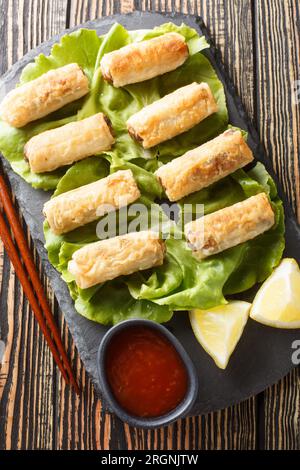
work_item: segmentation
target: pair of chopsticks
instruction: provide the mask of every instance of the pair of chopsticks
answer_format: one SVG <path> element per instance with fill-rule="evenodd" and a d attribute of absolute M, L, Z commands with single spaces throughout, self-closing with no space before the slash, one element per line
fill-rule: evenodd
<path fill-rule="evenodd" d="M 80 390 L 74 375 L 57 327 L 50 309 L 38 274 L 35 266 L 15 208 L 11 199 L 10 193 L 3 176 L 0 173 L 0 235 L 5 248 L 14 267 L 22 287 L 51 351 L 55 361 L 67 383 L 72 385 L 77 394 L 80 394 Z M 12 238 L 11 231 L 14 236 L 16 244 L 19 249 L 19 254 Z M 8 222 L 7 226 L 3 212 L 4 211 Z"/>

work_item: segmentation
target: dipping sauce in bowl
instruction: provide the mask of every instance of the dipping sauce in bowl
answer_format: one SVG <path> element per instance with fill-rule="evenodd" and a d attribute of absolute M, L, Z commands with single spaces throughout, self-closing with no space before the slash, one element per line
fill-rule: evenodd
<path fill-rule="evenodd" d="M 132 415 L 145 418 L 161 416 L 176 408 L 183 401 L 188 389 L 188 374 L 184 363 L 172 343 L 159 331 L 144 325 L 127 326 L 114 335 L 107 347 L 106 353 L 105 366 L 107 381 L 116 400 L 122 408 Z"/>

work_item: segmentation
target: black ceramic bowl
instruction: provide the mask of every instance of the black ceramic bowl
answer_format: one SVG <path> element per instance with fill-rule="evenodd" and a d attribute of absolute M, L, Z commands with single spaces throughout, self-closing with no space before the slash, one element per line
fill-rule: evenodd
<path fill-rule="evenodd" d="M 198 390 L 198 380 L 195 368 L 189 356 L 181 344 L 173 334 L 169 332 L 167 328 L 159 324 L 149 320 L 137 319 L 130 319 L 117 324 L 108 331 L 103 338 L 100 344 L 97 357 L 97 364 L 99 377 L 103 395 L 113 412 L 122 420 L 135 427 L 150 428 L 154 428 L 167 425 L 176 420 L 187 415 L 191 409 L 197 396 Z M 161 416 L 150 418 L 143 418 L 136 416 L 130 414 L 121 407 L 114 397 L 107 379 L 105 365 L 106 352 L 112 338 L 122 330 L 128 328 L 141 325 L 156 330 L 166 337 L 175 348 L 185 365 L 188 376 L 188 387 L 185 397 L 179 405 L 168 413 Z"/>

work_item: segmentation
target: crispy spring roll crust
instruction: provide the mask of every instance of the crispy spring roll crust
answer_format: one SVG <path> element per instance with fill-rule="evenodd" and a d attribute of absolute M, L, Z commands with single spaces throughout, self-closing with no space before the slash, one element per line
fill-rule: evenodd
<path fill-rule="evenodd" d="M 230 174 L 239 168 L 241 168 L 253 160 L 253 156 L 252 152 L 246 143 L 240 131 L 228 130 L 214 139 L 192 150 L 164 165 L 157 170 L 156 174 L 166 193 L 170 201 L 175 201 L 180 199 L 189 194 L 206 187 Z"/>
<path fill-rule="evenodd" d="M 43 117 L 55 111 L 69 103 L 78 99 L 88 93 L 89 89 L 89 83 L 87 78 L 80 67 L 75 63 L 51 70 L 38 78 L 27 83 L 13 90 L 5 97 L 0 106 L 0 117 L 5 121 L 11 125 L 18 128 L 24 126 L 28 123 Z"/>
<path fill-rule="evenodd" d="M 36 173 L 48 172 L 95 154 L 110 149 L 114 141 L 111 126 L 107 117 L 102 112 L 82 120 L 70 123 L 52 130 L 44 132 L 35 136 L 28 141 L 24 148 L 24 154 L 29 163 L 31 170 Z"/>
<path fill-rule="evenodd" d="M 128 131 L 132 137 L 141 142 L 145 149 L 152 147 L 190 129 L 204 119 L 218 110 L 217 104 L 209 87 L 206 83 L 198 83 L 194 82 L 175 91 L 165 96 L 161 99 L 147 106 L 137 113 L 133 115 L 128 119 L 127 124 Z"/>
<path fill-rule="evenodd" d="M 243 201 L 200 218 L 190 223 L 185 226 L 185 234 L 187 239 L 190 244 L 196 258 L 202 259 L 254 238 L 271 228 L 275 222 L 275 216 L 269 201 L 265 193 L 261 193 Z"/>
<path fill-rule="evenodd" d="M 80 288 L 84 289 L 115 278 L 122 275 L 127 275 L 140 270 L 144 270 L 156 266 L 162 265 L 165 253 L 165 244 L 154 231 L 144 231 L 142 232 L 135 232 L 90 244 L 85 246 L 74 253 L 71 260 L 68 265 L 68 270 L 75 278 L 77 284 Z"/>
<path fill-rule="evenodd" d="M 58 235 L 68 232 L 76 228 L 93 221 L 109 212 L 119 209 L 135 201 L 141 196 L 131 170 L 120 170 L 100 180 L 62 194 L 48 201 L 44 206 L 44 214 L 52 231 Z"/>
<path fill-rule="evenodd" d="M 105 54 L 101 61 L 100 67 L 104 79 L 112 83 L 115 87 L 119 87 L 133 83 L 141 82 L 165 73 L 174 70 L 185 62 L 189 55 L 188 47 L 183 37 L 177 33 L 168 33 L 161 36 L 148 40 L 128 45 L 118 50 Z"/>

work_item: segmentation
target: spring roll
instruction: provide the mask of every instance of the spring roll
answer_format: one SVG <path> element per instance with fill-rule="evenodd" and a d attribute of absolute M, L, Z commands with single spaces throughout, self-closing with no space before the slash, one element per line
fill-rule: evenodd
<path fill-rule="evenodd" d="M 131 170 L 121 170 L 102 179 L 62 194 L 48 201 L 44 206 L 43 212 L 53 233 L 59 235 L 70 231 L 95 220 L 111 211 L 117 210 L 130 204 L 140 197 L 140 192 L 133 176 Z"/>
<path fill-rule="evenodd" d="M 268 198 L 265 193 L 260 193 L 245 200 L 200 218 L 185 225 L 185 235 L 191 247 L 194 252 L 194 256 L 200 260 L 252 239 L 270 229 L 275 224 L 275 216 Z"/>
<path fill-rule="evenodd" d="M 14 89 L 5 97 L 0 106 L 0 117 L 12 126 L 19 128 L 24 126 L 30 122 L 41 118 L 80 98 L 88 93 L 89 89 L 89 82 L 82 70 L 76 63 L 72 63 L 60 68 L 54 69 L 31 81 Z"/>
<path fill-rule="evenodd" d="M 241 132 L 237 130 L 227 130 L 216 138 L 192 150 L 164 165 L 156 171 L 156 175 L 164 189 L 169 200 L 174 201 L 178 200 L 189 194 L 206 187 L 232 173 L 239 168 L 241 168 L 253 160 L 253 156 L 252 152 L 244 140 Z"/>
<path fill-rule="evenodd" d="M 101 61 L 101 71 L 104 79 L 111 83 L 116 87 L 121 87 L 128 84 L 141 82 L 176 69 L 185 62 L 189 55 L 188 47 L 183 37 L 179 33 L 171 32 L 155 38 L 137 43 L 130 44 L 118 50 L 105 54 Z"/>
<path fill-rule="evenodd" d="M 190 129 L 210 115 L 214 113 L 218 110 L 217 104 L 209 87 L 206 83 L 198 83 L 194 82 L 175 91 L 165 96 L 161 99 L 147 106 L 137 113 L 131 116 L 127 121 L 127 126 L 129 134 L 141 143 L 145 149 L 150 148 Z"/>
<path fill-rule="evenodd" d="M 165 244 L 154 231 L 143 231 L 141 232 L 134 232 L 86 245 L 74 253 L 71 260 L 68 265 L 69 272 L 74 276 L 77 284 L 80 288 L 84 289 L 115 278 L 122 275 L 128 275 L 137 271 L 148 269 L 152 267 L 162 265 L 165 253 Z"/>
<path fill-rule="evenodd" d="M 35 173 L 39 173 L 52 171 L 62 166 L 67 165 L 93 155 L 110 149 L 114 141 L 111 125 L 109 120 L 102 112 L 80 121 L 72 122 L 63 126 L 44 132 L 35 136 L 28 141 L 24 148 L 24 154 L 25 158 L 29 163 L 31 170 Z"/>

